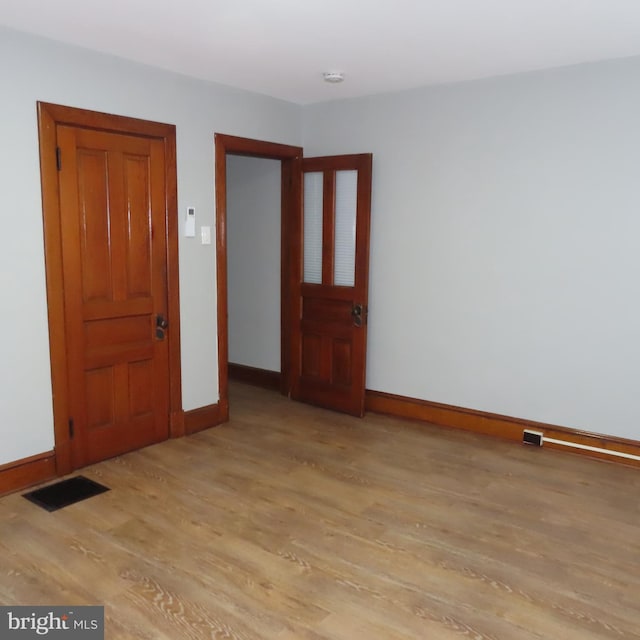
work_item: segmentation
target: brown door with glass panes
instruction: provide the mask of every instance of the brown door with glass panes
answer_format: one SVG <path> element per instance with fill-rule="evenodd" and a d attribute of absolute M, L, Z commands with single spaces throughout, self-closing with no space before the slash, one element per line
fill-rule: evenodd
<path fill-rule="evenodd" d="M 167 438 L 169 429 L 169 372 L 167 330 L 167 294 L 165 164 L 163 140 L 146 137 L 58 125 L 57 130 L 60 164 L 58 179 L 60 203 L 65 322 L 72 466 L 76 468 Z"/>
<path fill-rule="evenodd" d="M 302 159 L 301 256 L 297 268 L 301 271 L 293 294 L 294 318 L 292 330 L 292 398 L 298 400 L 359 416 L 364 413 L 368 299 L 369 242 L 372 154 L 352 155 Z"/>

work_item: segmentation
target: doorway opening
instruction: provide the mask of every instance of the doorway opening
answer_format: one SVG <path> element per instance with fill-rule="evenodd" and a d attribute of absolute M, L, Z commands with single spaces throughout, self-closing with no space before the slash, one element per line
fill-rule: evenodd
<path fill-rule="evenodd" d="M 281 302 L 280 391 L 293 399 L 358 416 L 364 415 L 367 330 L 369 253 L 372 154 L 358 154 L 302 158 L 302 148 L 217 134 L 215 138 L 217 261 L 219 411 L 221 421 L 227 420 L 229 413 L 228 379 L 229 374 L 228 225 L 227 160 L 230 155 L 279 160 L 281 167 L 281 235 L 280 278 Z"/>
<path fill-rule="evenodd" d="M 278 390 L 281 383 L 281 160 L 227 154 L 227 161 L 228 339 L 229 378 Z"/>
<path fill-rule="evenodd" d="M 228 382 L 229 378 L 229 279 L 228 262 L 229 257 L 228 232 L 228 161 L 230 157 L 258 158 L 276 160 L 280 163 L 280 359 L 280 375 L 270 376 L 266 373 L 263 380 L 268 386 L 277 387 L 284 395 L 288 394 L 291 386 L 290 351 L 291 268 L 292 253 L 289 241 L 292 218 L 301 197 L 300 182 L 300 165 L 303 148 L 216 133 L 215 141 L 216 234 L 217 238 L 216 257 L 217 276 L 219 403 L 221 421 L 227 420 L 229 412 Z M 236 367 L 234 373 L 241 374 L 242 370 Z M 260 369 L 256 369 L 250 374 L 255 376 Z"/>

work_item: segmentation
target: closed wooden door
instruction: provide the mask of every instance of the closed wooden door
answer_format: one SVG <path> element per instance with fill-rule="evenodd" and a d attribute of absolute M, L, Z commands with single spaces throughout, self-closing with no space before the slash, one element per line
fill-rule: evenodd
<path fill-rule="evenodd" d="M 302 159 L 302 211 L 296 228 L 300 229 L 301 255 L 293 267 L 301 270 L 292 297 L 292 398 L 359 416 L 364 414 L 368 301 L 369 243 L 372 154 L 352 155 Z"/>
<path fill-rule="evenodd" d="M 140 136 L 107 132 L 72 126 L 57 125 L 64 304 L 72 467 L 77 468 L 167 438 L 169 431 L 169 375 L 167 309 L 166 219 L 164 146 L 161 140 Z"/>

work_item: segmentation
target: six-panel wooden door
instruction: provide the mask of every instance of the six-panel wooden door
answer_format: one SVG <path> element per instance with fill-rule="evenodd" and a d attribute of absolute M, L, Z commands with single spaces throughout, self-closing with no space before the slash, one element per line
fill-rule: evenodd
<path fill-rule="evenodd" d="M 166 220 L 164 147 L 161 140 L 140 136 L 108 132 L 58 124 L 59 185 L 67 358 L 72 467 L 77 468 L 167 438 L 169 431 L 169 377 L 167 308 Z"/>

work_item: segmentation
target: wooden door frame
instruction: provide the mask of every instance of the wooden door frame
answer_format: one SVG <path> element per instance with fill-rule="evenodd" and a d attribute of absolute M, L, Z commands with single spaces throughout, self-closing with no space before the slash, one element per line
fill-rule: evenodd
<path fill-rule="evenodd" d="M 53 403 L 56 473 L 62 476 L 72 471 L 71 446 L 69 430 L 69 402 L 70 392 L 67 377 L 67 343 L 65 329 L 61 232 L 61 214 L 59 200 L 56 129 L 59 124 L 115 133 L 128 134 L 163 140 L 165 167 L 165 185 L 167 288 L 168 320 L 171 328 L 168 333 L 169 371 L 169 437 L 184 436 L 184 417 L 182 409 L 181 379 L 177 193 L 176 138 L 176 126 L 41 102 L 37 102 L 38 116 L 41 178 L 48 313 Z"/>
<path fill-rule="evenodd" d="M 217 287 L 218 361 L 220 415 L 223 422 L 228 420 L 229 409 L 228 390 L 228 293 L 227 270 L 227 154 L 281 160 L 281 367 L 280 390 L 287 396 L 291 387 L 291 348 L 290 341 L 292 321 L 292 293 L 299 270 L 294 268 L 301 261 L 301 229 L 296 214 L 301 202 L 301 161 L 303 150 L 299 147 L 216 133 L 214 137 L 215 153 L 216 251 Z"/>

